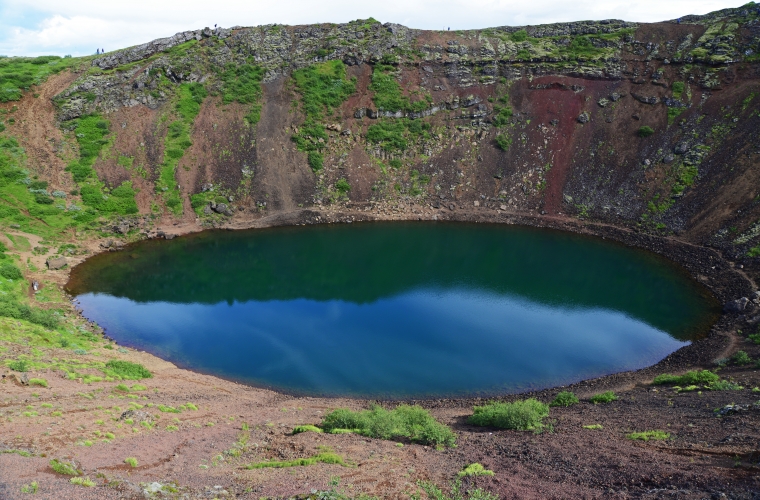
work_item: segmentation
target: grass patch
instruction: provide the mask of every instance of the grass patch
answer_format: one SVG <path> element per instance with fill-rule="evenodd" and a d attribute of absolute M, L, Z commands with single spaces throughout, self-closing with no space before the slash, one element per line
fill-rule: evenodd
<path fill-rule="evenodd" d="M 296 90 L 301 94 L 301 108 L 305 116 L 305 121 L 296 133 L 291 138 L 296 144 L 299 150 L 306 152 L 309 165 L 315 173 L 323 168 L 323 156 L 321 152 L 327 145 L 329 138 L 324 123 L 345 100 L 356 91 L 356 80 L 347 78 L 345 64 L 339 60 L 334 60 L 310 66 L 296 71 L 293 74 Z"/>
<path fill-rule="evenodd" d="M 602 403 L 604 404 L 609 403 L 615 401 L 619 399 L 617 395 L 612 391 L 606 391 L 606 392 L 594 395 L 589 399 L 591 403 L 598 404 Z"/>
<path fill-rule="evenodd" d="M 404 118 L 402 119 L 382 119 L 368 127 L 366 138 L 368 142 L 379 145 L 386 151 L 391 152 L 400 153 L 407 150 L 411 144 L 415 143 L 421 138 L 429 141 L 431 125 L 425 122 Z"/>
<path fill-rule="evenodd" d="M 577 397 L 573 392 L 567 391 L 561 391 L 549 405 L 549 406 L 553 407 L 557 407 L 561 406 L 564 407 L 568 407 L 573 405 L 579 403 L 579 399 Z"/>
<path fill-rule="evenodd" d="M 592 430 L 602 430 L 603 428 L 604 427 L 600 424 L 591 424 L 589 425 L 585 425 L 581 426 L 585 429 Z"/>
<path fill-rule="evenodd" d="M 633 440 L 640 440 L 644 441 L 655 440 L 666 440 L 670 438 L 670 434 L 663 431 L 657 430 L 649 430 L 651 431 L 637 432 L 631 433 L 626 435 L 627 438 Z"/>
<path fill-rule="evenodd" d="M 734 382 L 727 380 L 719 380 L 706 387 L 710 390 L 717 391 L 736 390 L 740 390 L 744 388 L 742 386 Z"/>
<path fill-rule="evenodd" d="M 164 141 L 164 157 L 160 167 L 159 177 L 155 185 L 156 191 L 162 194 L 166 206 L 176 215 L 180 215 L 182 211 L 182 201 L 175 177 L 176 167 L 186 151 L 192 144 L 190 135 L 193 123 L 200 110 L 201 105 L 207 94 L 205 87 L 198 83 L 183 83 L 178 88 L 175 109 L 178 119 L 169 124 L 167 134 Z"/>
<path fill-rule="evenodd" d="M 19 490 L 23 493 L 31 494 L 35 494 L 38 490 L 38 484 L 35 480 L 33 482 L 27 485 L 22 485 L 21 489 Z"/>
<path fill-rule="evenodd" d="M 105 365 L 106 373 L 120 377 L 127 380 L 139 380 L 152 377 L 152 375 L 145 367 L 140 364 L 134 363 L 128 361 L 114 360 L 110 360 Z"/>
<path fill-rule="evenodd" d="M 138 465 L 138 461 L 136 458 L 132 457 L 128 457 L 124 459 L 124 463 L 128 465 L 133 468 L 136 468 Z"/>
<path fill-rule="evenodd" d="M 430 445 L 443 446 L 453 446 L 457 437 L 451 429 L 435 420 L 428 411 L 418 406 L 401 405 L 393 410 L 386 410 L 379 406 L 373 406 L 370 410 L 354 411 L 346 409 L 338 409 L 325 416 L 322 425 L 322 429 L 327 432 L 334 433 L 339 429 L 357 433 L 369 437 L 390 440 L 402 438 L 408 438 L 413 442 Z"/>
<path fill-rule="evenodd" d="M 87 115 L 71 121 L 69 126 L 73 126 L 74 133 L 79 147 L 79 160 L 71 162 L 66 168 L 72 175 L 73 179 L 78 185 L 83 204 L 105 214 L 115 213 L 122 215 L 134 214 L 138 212 L 135 196 L 135 192 L 130 181 L 125 182 L 113 189 L 108 189 L 98 178 L 93 166 L 103 149 L 109 142 L 106 138 L 110 132 L 110 123 L 98 115 Z"/>
<path fill-rule="evenodd" d="M 508 403 L 492 402 L 482 406 L 477 406 L 473 408 L 474 413 L 468 420 L 472 425 L 494 427 L 505 429 L 539 431 L 544 428 L 543 419 L 549 416 L 549 406 L 534 399 L 529 399 Z"/>
<path fill-rule="evenodd" d="M 308 466 L 320 463 L 342 465 L 340 466 L 348 467 L 349 465 L 345 463 L 343 457 L 333 452 L 328 451 L 324 451 L 312 457 L 283 461 L 275 461 L 277 460 L 254 463 L 245 466 L 246 469 L 280 468 L 286 468 L 300 466 Z"/>
<path fill-rule="evenodd" d="M 33 378 L 29 380 L 29 385 L 31 385 L 43 387 L 48 387 L 48 383 L 45 379 L 41 378 Z"/>
<path fill-rule="evenodd" d="M 322 433 L 325 432 L 320 428 L 316 426 L 312 425 L 299 425 L 294 428 L 292 432 L 293 435 L 305 432 L 309 432 Z"/>
<path fill-rule="evenodd" d="M 56 459 L 52 459 L 49 464 L 54 471 L 59 474 L 64 475 L 75 476 L 79 476 L 80 473 L 77 469 L 74 464 L 69 462 L 63 461 Z"/>
<path fill-rule="evenodd" d="M 30 90 L 32 86 L 41 84 L 50 76 L 70 67 L 79 60 L 68 57 L 64 58 L 57 56 L 41 56 L 37 57 L 0 57 L 0 102 L 19 101 L 25 91 Z"/>
<path fill-rule="evenodd" d="M 680 100 L 684 91 L 685 91 L 685 84 L 684 82 L 676 81 L 678 82 L 673 82 L 671 87 L 673 92 L 673 98 L 677 100 Z"/>
<path fill-rule="evenodd" d="M 260 119 L 261 106 L 260 101 L 262 94 L 261 83 L 265 74 L 265 69 L 257 65 L 247 64 L 237 65 L 232 63 L 227 65 L 225 71 L 221 74 L 222 88 L 222 103 L 227 104 L 234 102 L 249 105 L 249 111 L 245 117 L 246 121 L 251 125 L 255 125 Z"/>
<path fill-rule="evenodd" d="M 494 471 L 485 469 L 480 463 L 474 463 L 469 465 L 457 474 L 458 477 L 479 476 L 494 476 Z"/>
<path fill-rule="evenodd" d="M 432 104 L 432 98 L 427 94 L 424 99 L 412 102 L 409 98 L 402 93 L 401 87 L 395 75 L 396 67 L 386 64 L 376 64 L 373 69 L 372 79 L 369 88 L 373 93 L 373 101 L 379 110 L 391 111 L 418 112 L 425 110 Z"/>
<path fill-rule="evenodd" d="M 720 377 L 708 370 L 703 370 L 701 371 L 690 371 L 683 375 L 678 376 L 669 374 L 665 374 L 659 375 L 654 379 L 653 384 L 658 385 L 677 385 L 681 386 L 698 385 L 707 385 L 718 381 Z"/>

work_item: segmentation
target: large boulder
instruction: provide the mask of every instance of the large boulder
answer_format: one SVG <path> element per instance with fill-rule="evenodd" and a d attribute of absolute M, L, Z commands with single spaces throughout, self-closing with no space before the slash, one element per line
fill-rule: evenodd
<path fill-rule="evenodd" d="M 49 270 L 57 270 L 64 267 L 69 263 L 65 257 L 51 257 L 46 260 L 46 264 Z"/>
<path fill-rule="evenodd" d="M 750 301 L 747 297 L 742 297 L 742 298 L 734 300 L 728 302 L 724 305 L 723 310 L 726 313 L 736 313 L 744 311 Z"/>

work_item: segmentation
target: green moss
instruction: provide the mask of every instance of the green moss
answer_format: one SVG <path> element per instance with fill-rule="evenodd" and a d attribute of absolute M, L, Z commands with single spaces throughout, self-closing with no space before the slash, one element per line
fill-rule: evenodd
<path fill-rule="evenodd" d="M 0 102 L 16 101 L 20 100 L 24 92 L 28 91 L 32 86 L 42 84 L 50 75 L 58 73 L 78 63 L 79 59 L 69 58 L 62 58 L 58 56 L 42 56 L 33 58 L 27 57 L 14 57 L 10 58 L 4 57 L 0 58 Z"/>
<path fill-rule="evenodd" d="M 79 160 L 70 163 L 65 169 L 71 173 L 74 180 L 80 187 L 80 192 L 84 205 L 92 208 L 103 214 L 109 214 L 114 213 L 124 215 L 137 213 L 138 209 L 135 199 L 135 192 L 130 181 L 126 181 L 109 192 L 98 178 L 93 166 L 103 149 L 109 142 L 106 138 L 109 134 L 109 122 L 98 115 L 88 115 L 72 121 L 74 131 L 79 147 Z"/>
<path fill-rule="evenodd" d="M 469 465 L 457 474 L 458 477 L 479 476 L 494 476 L 494 471 L 485 469 L 480 463 L 474 463 Z"/>
<path fill-rule="evenodd" d="M 167 135 L 164 141 L 165 148 L 163 161 L 160 167 L 159 178 L 155 185 L 156 191 L 162 194 L 166 206 L 176 215 L 182 214 L 182 201 L 175 177 L 176 167 L 186 151 L 192 144 L 190 136 L 193 123 L 200 110 L 200 106 L 207 95 L 205 88 L 200 83 L 183 83 L 178 87 L 175 109 L 178 119 L 169 123 Z"/>
<path fill-rule="evenodd" d="M 685 89 L 685 83 L 683 82 L 677 81 L 679 82 L 673 82 L 672 87 L 673 94 L 673 98 L 677 100 L 680 100 Z"/>
<path fill-rule="evenodd" d="M 427 140 L 430 138 L 430 124 L 419 120 L 404 119 L 384 119 L 380 120 L 375 124 L 369 126 L 366 137 L 368 142 L 380 145 L 385 151 L 399 153 L 405 151 L 413 144 L 417 143 L 420 139 Z"/>
<path fill-rule="evenodd" d="M 430 107 L 432 98 L 427 94 L 423 99 L 415 101 L 411 101 L 409 97 L 404 95 L 398 82 L 395 75 L 396 68 L 388 64 L 376 64 L 373 69 L 372 79 L 369 88 L 373 93 L 373 101 L 379 110 L 389 111 L 420 112 Z"/>
<path fill-rule="evenodd" d="M 325 122 L 346 99 L 356 91 L 356 80 L 347 78 L 345 64 L 339 60 L 334 60 L 323 63 L 317 64 L 295 71 L 293 77 L 296 89 L 301 97 L 301 109 L 305 116 L 305 120 L 297 133 L 292 136 L 292 140 L 297 144 L 298 149 L 308 153 L 308 162 L 313 171 L 317 172 L 323 168 L 323 157 L 321 152 L 327 145 L 329 138 L 325 126 Z"/>
<path fill-rule="evenodd" d="M 657 430 L 649 430 L 651 431 L 638 432 L 634 432 L 626 435 L 627 438 L 633 440 L 640 440 L 644 441 L 655 440 L 666 440 L 670 438 L 670 434 L 663 431 Z"/>
<path fill-rule="evenodd" d="M 453 446 L 456 436 L 448 427 L 438 422 L 430 415 L 428 411 L 418 406 L 401 405 L 393 410 L 386 410 L 379 406 L 373 406 L 370 410 L 358 411 L 353 411 L 346 409 L 338 409 L 325 416 L 322 425 L 323 430 L 330 433 L 338 429 L 347 429 L 353 432 L 370 437 L 389 440 L 405 437 L 414 442 L 425 444 Z"/>
<path fill-rule="evenodd" d="M 275 461 L 277 460 L 249 464 L 244 468 L 249 469 L 278 468 L 285 468 L 299 466 L 310 466 L 318 463 L 333 464 L 348 466 L 342 457 L 332 452 L 323 452 L 313 457 L 282 461 Z"/>
<path fill-rule="evenodd" d="M 325 432 L 322 429 L 313 425 L 300 425 L 298 426 L 297 426 L 293 429 L 292 434 L 297 434 L 305 432 L 310 432 L 321 433 Z"/>
<path fill-rule="evenodd" d="M 236 102 L 243 104 L 248 105 L 249 111 L 246 115 L 246 120 L 251 126 L 259 122 L 261 106 L 260 100 L 262 95 L 261 83 L 265 74 L 265 69 L 257 65 L 249 64 L 236 65 L 230 62 L 226 67 L 220 78 L 222 82 L 222 102 L 225 104 Z"/>
<path fill-rule="evenodd" d="M 541 431 L 544 426 L 543 421 L 549 414 L 549 406 L 531 398 L 526 400 L 516 401 L 511 403 L 491 402 L 481 406 L 474 406 L 472 415 L 467 421 L 474 425 L 516 430 L 522 430 Z"/>

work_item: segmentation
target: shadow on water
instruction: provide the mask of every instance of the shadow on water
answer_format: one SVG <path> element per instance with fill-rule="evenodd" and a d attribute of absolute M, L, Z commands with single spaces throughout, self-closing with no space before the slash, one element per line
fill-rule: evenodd
<path fill-rule="evenodd" d="M 253 383 L 297 392 L 371 396 L 432 396 L 509 392 L 538 388 L 646 366 L 706 333 L 720 309 L 709 293 L 678 267 L 657 255 L 600 239 L 562 232 L 501 225 L 434 223 L 369 223 L 347 225 L 274 228 L 265 230 L 204 232 L 172 240 L 140 242 L 122 252 L 97 255 L 73 270 L 67 289 L 79 300 L 86 316 L 99 322 L 118 341 L 142 347 L 189 367 Z"/>

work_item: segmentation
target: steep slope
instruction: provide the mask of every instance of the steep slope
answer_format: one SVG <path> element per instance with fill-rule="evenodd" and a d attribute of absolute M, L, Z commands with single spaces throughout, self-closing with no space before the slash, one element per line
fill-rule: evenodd
<path fill-rule="evenodd" d="M 55 88 L 56 121 L 70 145 L 76 143 L 82 122 L 97 116 L 108 124 L 102 139 L 107 145 L 96 151 L 92 166 L 98 174 L 76 184 L 99 184 L 108 191 L 126 183 L 136 189 L 139 212 L 220 225 L 231 216 L 238 222 L 314 205 L 399 201 L 426 206 L 558 214 L 597 219 L 654 232 L 675 232 L 692 241 L 732 247 L 739 256 L 754 247 L 760 213 L 756 203 L 757 135 L 760 128 L 759 17 L 756 5 L 654 24 L 603 21 L 451 32 L 420 31 L 369 20 L 340 25 L 280 26 L 192 31 L 79 62 L 75 82 L 60 90 L 58 77 L 40 86 Z M 70 190 L 71 184 L 55 160 L 53 171 L 38 173 L 58 187 Z M 38 133 L 9 127 L 7 132 L 30 146 Z M 106 214 L 97 201 L 82 199 L 84 205 Z M 34 102 L 27 95 L 19 104 L 21 111 Z M 225 203 L 217 214 L 208 203 Z M 37 119 L 48 124 L 52 117 L 43 113 Z"/>

